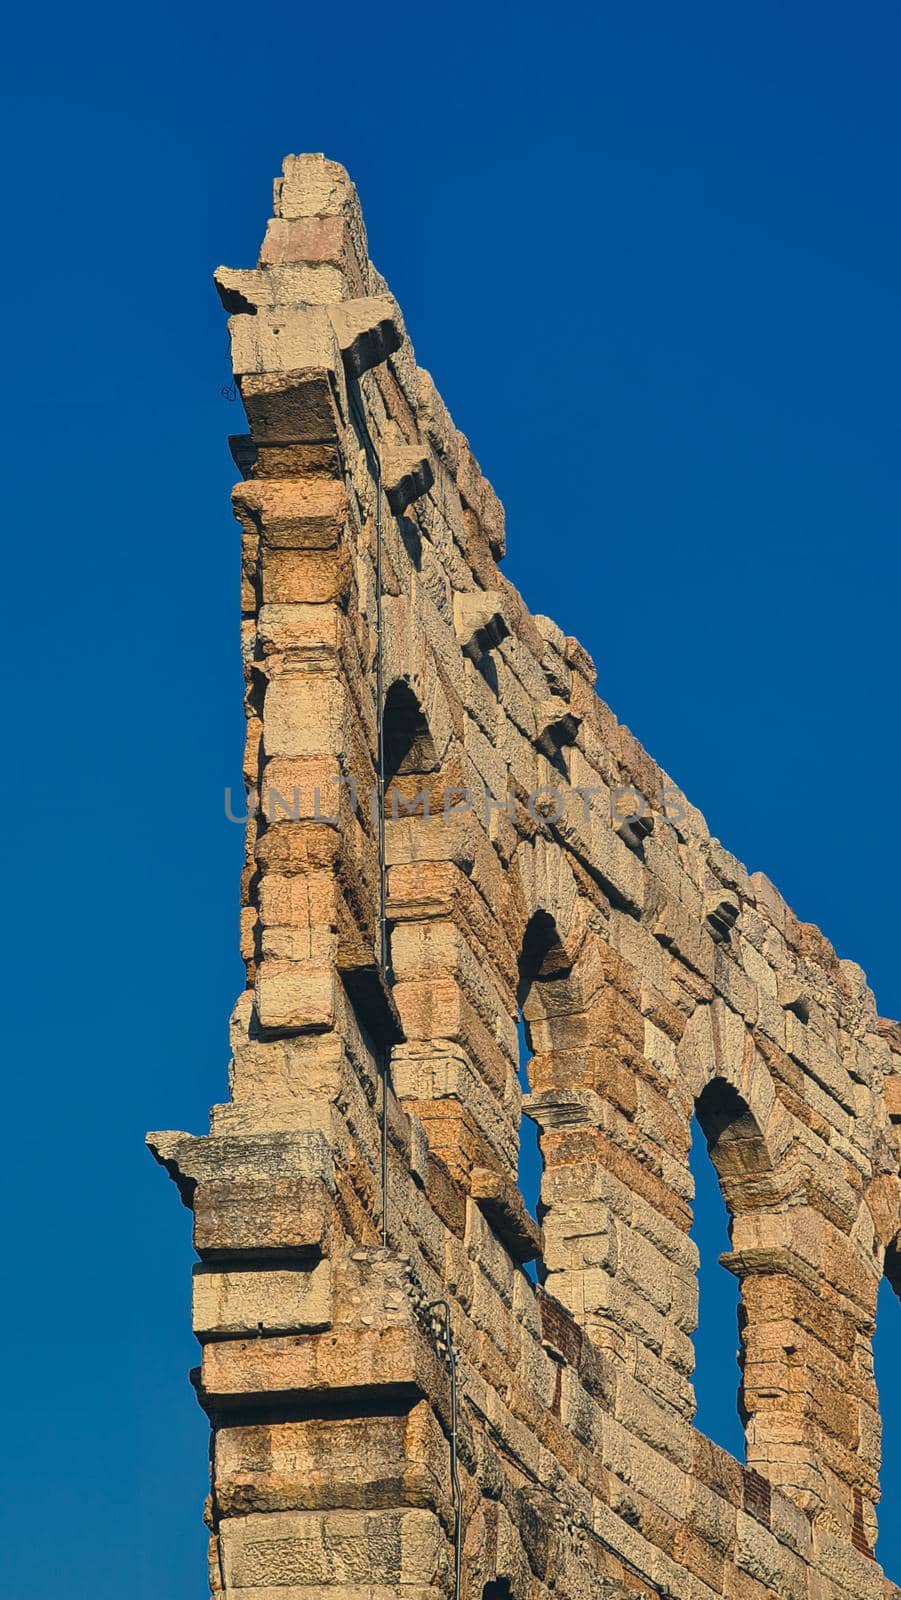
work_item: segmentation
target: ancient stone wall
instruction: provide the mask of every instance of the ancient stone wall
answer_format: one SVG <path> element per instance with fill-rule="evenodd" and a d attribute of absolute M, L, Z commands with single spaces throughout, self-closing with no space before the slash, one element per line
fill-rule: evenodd
<path fill-rule="evenodd" d="M 195 1390 L 212 1423 L 210 1587 L 230 1600 L 424 1600 L 428 1596 L 530 1600 L 668 1596 L 676 1600 L 878 1600 L 899 1594 L 873 1560 L 881 1435 L 870 1342 L 881 1275 L 899 1275 L 901 1032 L 878 1018 L 863 973 L 710 835 L 700 815 L 595 694 L 595 669 L 583 646 L 527 607 L 502 574 L 504 511 L 410 346 L 397 305 L 370 261 L 357 197 L 343 169 L 317 155 L 287 158 L 256 270 L 217 273 L 250 434 L 231 443 L 242 478 L 232 498 L 241 533 L 249 818 L 241 929 L 248 984 L 234 1011 L 228 1101 L 213 1108 L 210 1135 L 152 1134 L 149 1142 L 195 1215 L 194 1327 L 203 1351 Z M 688 1157 L 693 1114 L 703 1126 L 733 1224 L 728 1266 L 740 1279 L 746 1466 L 692 1428 L 697 1276 Z M 538 1123 L 543 1170 L 539 1226 L 527 1213 L 515 1181 L 522 1114 Z M 518 1014 L 530 1040 L 529 1094 L 518 1085 Z"/>

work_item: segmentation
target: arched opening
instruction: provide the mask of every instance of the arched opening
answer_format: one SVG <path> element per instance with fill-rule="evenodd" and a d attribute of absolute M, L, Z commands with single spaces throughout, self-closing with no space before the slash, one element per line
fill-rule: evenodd
<path fill-rule="evenodd" d="M 385 697 L 382 719 L 384 862 L 379 865 L 384 874 L 382 886 L 387 890 L 389 862 L 398 872 L 409 871 L 415 851 L 411 844 L 410 833 L 433 813 L 441 775 L 437 750 L 422 706 L 407 677 L 398 677 L 392 682 Z M 399 979 L 413 979 L 419 966 L 415 932 L 411 935 L 411 926 L 417 919 L 417 877 L 416 872 L 399 893 L 397 907 L 384 906 L 389 947 L 387 966 L 388 988 L 394 991 Z M 394 1005 L 384 1004 L 383 1011 L 395 1026 L 384 1023 L 382 1043 L 398 1044 L 407 1036 L 408 1018 L 404 1016 L 394 994 Z M 360 805 L 361 821 L 364 828 L 377 824 L 376 794 L 371 795 L 371 805 Z M 382 992 L 377 970 L 369 976 L 369 987 Z M 381 945 L 381 927 L 376 931 L 377 951 Z"/>
<path fill-rule="evenodd" d="M 530 1065 L 536 1053 L 548 1054 L 553 1019 L 571 1010 L 571 963 L 560 940 L 554 920 L 548 912 L 538 911 L 532 916 L 525 930 L 519 962 L 517 987 L 519 1054 L 519 1084 L 525 1095 L 534 1087 Z M 518 1186 L 528 1212 L 540 1221 L 540 1196 L 543 1165 L 538 1127 L 528 1114 L 521 1118 L 518 1170 Z M 538 1274 L 533 1262 L 527 1269 L 534 1279 Z"/>
<path fill-rule="evenodd" d="M 522 1007 L 530 994 L 533 984 L 550 985 L 570 975 L 571 963 L 561 943 L 553 917 L 547 912 L 538 910 L 530 919 L 525 931 L 519 965 L 518 999 Z M 546 1004 L 541 1007 L 541 1016 L 552 1014 L 554 1008 Z"/>
<path fill-rule="evenodd" d="M 384 732 L 384 778 L 386 787 L 397 777 L 428 774 L 437 770 L 438 764 L 436 750 L 424 712 L 414 692 L 404 679 L 398 679 L 389 688 L 385 701 L 383 722 Z"/>
<path fill-rule="evenodd" d="M 381 742 L 384 794 L 361 795 L 352 785 L 351 792 L 362 831 L 377 834 L 372 845 L 381 845 L 380 829 L 384 825 L 385 862 L 376 867 L 381 877 L 399 834 L 398 823 L 430 816 L 440 778 L 437 751 L 421 703 L 406 677 L 398 677 L 390 686 L 384 699 Z M 385 1050 L 401 1042 L 404 1032 L 387 992 L 394 984 L 396 947 L 403 935 L 395 939 L 394 919 L 385 917 L 390 950 L 382 972 L 382 934 L 380 898 L 374 906 L 363 877 L 341 872 L 336 881 L 340 892 L 335 912 L 339 932 L 338 967 L 357 1022 L 382 1060 Z M 366 925 L 374 910 L 378 922 L 368 930 Z M 377 800 L 384 799 L 383 815 L 379 819 Z"/>
<path fill-rule="evenodd" d="M 512 1590 L 509 1580 L 502 1578 L 489 1581 L 482 1589 L 482 1600 L 513 1600 Z"/>
<path fill-rule="evenodd" d="M 698 1428 L 741 1460 L 745 1455 L 745 1427 L 748 1421 L 744 1383 L 744 1362 L 748 1323 L 738 1280 L 721 1265 L 720 1257 L 731 1250 L 733 1220 L 774 1202 L 771 1162 L 757 1120 L 731 1083 L 715 1077 L 697 1099 L 691 1166 L 696 1192 L 692 1234 L 700 1253 L 698 1326 L 695 1334 L 697 1421 Z"/>
<path fill-rule="evenodd" d="M 690 1163 L 695 1193 L 691 1235 L 699 1251 L 698 1291 L 699 1295 L 698 1321 L 693 1340 L 695 1351 L 694 1383 L 697 1406 L 695 1425 L 704 1434 L 739 1459 L 743 1459 L 745 1448 L 744 1429 L 739 1413 L 741 1378 L 739 1343 L 740 1290 L 737 1279 L 720 1264 L 720 1255 L 730 1248 L 730 1218 L 699 1114 L 693 1121 Z"/>
<path fill-rule="evenodd" d="M 705 1088 L 696 1103 L 696 1115 L 707 1142 L 708 1151 L 717 1172 L 728 1212 L 733 1217 L 768 1204 L 773 1198 L 772 1172 L 768 1153 L 757 1122 L 748 1106 L 731 1084 L 720 1078 L 715 1078 Z"/>
<path fill-rule="evenodd" d="M 879 1291 L 873 1349 L 874 1365 L 882 1429 L 882 1464 L 880 1474 L 881 1499 L 879 1509 L 876 1557 L 889 1576 L 901 1577 L 901 1420 L 901 1361 L 901 1249 L 898 1241 L 886 1252 L 885 1273 Z"/>
<path fill-rule="evenodd" d="M 532 1217 L 538 1220 L 542 1165 L 537 1124 L 527 1115 L 523 1115 L 520 1126 L 517 1183 L 527 1210 Z M 530 1091 L 529 1070 L 532 1053 L 529 1045 L 525 1021 L 520 1013 L 518 1020 L 518 1035 L 519 1057 L 518 1077 L 521 1090 L 525 1096 Z M 527 1267 L 530 1277 L 535 1275 L 534 1262 Z"/>

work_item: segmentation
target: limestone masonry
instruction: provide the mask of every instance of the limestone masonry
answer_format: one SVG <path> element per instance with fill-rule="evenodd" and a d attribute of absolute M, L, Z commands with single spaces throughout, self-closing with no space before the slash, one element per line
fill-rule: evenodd
<path fill-rule="evenodd" d="M 587 651 L 546 617 L 531 615 L 501 571 L 504 511 L 410 346 L 397 305 L 371 262 L 356 194 L 342 167 L 310 154 L 286 159 L 256 270 L 217 272 L 249 434 L 232 440 L 241 546 L 249 807 L 241 925 L 248 986 L 234 1009 L 228 1102 L 213 1107 L 210 1134 L 152 1133 L 148 1141 L 194 1214 L 194 1326 L 203 1356 L 193 1382 L 211 1424 L 210 1589 L 228 1600 L 551 1600 L 878 1600 L 901 1595 L 873 1560 L 881 1435 L 871 1345 L 881 1275 L 901 1286 L 901 1028 L 878 1017 L 863 973 L 710 835 L 703 819 L 598 697 Z M 692 1375 L 697 1282 L 688 1155 L 692 1114 L 699 1115 L 733 1223 L 727 1265 L 740 1281 L 746 1466 L 694 1430 Z M 522 1115 L 538 1124 L 543 1165 L 539 1227 L 516 1188 Z M 531 1043 L 528 1095 L 518 1082 L 518 1013 Z"/>

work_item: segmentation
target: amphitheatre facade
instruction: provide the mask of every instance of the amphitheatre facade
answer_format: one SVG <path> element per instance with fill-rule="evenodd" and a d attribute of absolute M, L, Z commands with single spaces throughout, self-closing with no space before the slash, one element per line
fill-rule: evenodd
<path fill-rule="evenodd" d="M 884 1600 L 901 1595 L 874 1561 L 881 1430 L 871 1348 L 880 1279 L 901 1283 L 901 1029 L 878 1016 L 863 973 L 710 835 L 702 817 L 598 697 L 591 657 L 547 617 L 532 614 L 503 574 L 504 511 L 410 345 L 399 308 L 370 260 L 357 195 L 342 167 L 312 154 L 286 159 L 256 269 L 217 272 L 249 433 L 234 440 L 246 688 L 248 816 L 240 930 L 248 983 L 234 1011 L 227 1101 L 213 1108 L 209 1134 L 155 1133 L 148 1140 L 194 1214 L 193 1322 L 203 1355 L 193 1382 L 211 1425 L 210 1588 L 226 1600 Z M 693 1115 L 701 1120 L 732 1223 L 727 1265 L 741 1282 L 743 1464 L 695 1431 L 692 1368 L 698 1293 L 688 1156 Z M 537 1222 L 516 1186 L 522 1116 L 538 1125 L 543 1169 Z M 520 1088 L 518 1017 L 529 1039 L 528 1093 Z"/>

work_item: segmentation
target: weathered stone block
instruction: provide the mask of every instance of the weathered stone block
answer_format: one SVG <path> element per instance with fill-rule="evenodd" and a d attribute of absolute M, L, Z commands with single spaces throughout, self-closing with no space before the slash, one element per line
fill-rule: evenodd
<path fill-rule="evenodd" d="M 348 513 L 346 493 L 343 483 L 325 478 L 252 481 L 240 484 L 232 491 L 232 501 L 237 519 L 258 535 L 264 543 L 274 548 L 305 550 L 327 550 L 336 546 L 342 538 Z"/>
<path fill-rule="evenodd" d="M 223 1270 L 207 1267 L 195 1267 L 193 1281 L 193 1330 L 201 1340 L 253 1333 L 282 1333 L 294 1331 L 314 1331 L 327 1327 L 331 1319 L 331 1270 L 328 1261 L 312 1266 L 300 1266 L 291 1270 L 283 1268 Z"/>
<path fill-rule="evenodd" d="M 317 1336 L 276 1336 L 265 1339 L 234 1339 L 210 1343 L 204 1347 L 199 1390 L 202 1402 L 212 1408 L 272 1404 L 274 1397 L 320 1396 L 333 1390 L 355 1394 L 376 1390 L 405 1397 L 434 1390 L 440 1368 L 420 1335 L 410 1327 L 336 1329 Z"/>
<path fill-rule="evenodd" d="M 328 1510 L 338 1505 L 353 1510 L 387 1509 L 407 1505 L 438 1509 L 447 1522 L 450 1502 L 442 1487 L 447 1471 L 447 1444 L 431 1409 L 423 1402 L 398 1415 L 337 1418 L 319 1417 L 295 1422 L 265 1423 L 219 1429 L 215 1442 L 214 1481 L 217 1508 L 221 1516 L 238 1516 L 245 1513 L 296 1510 Z"/>
<path fill-rule="evenodd" d="M 378 1585 L 426 1585 L 439 1581 L 446 1566 L 446 1541 L 437 1517 L 431 1512 L 413 1509 L 363 1513 L 353 1511 L 252 1513 L 241 1518 L 225 1518 L 219 1531 L 226 1588 L 255 1591 L 269 1587 L 282 1591 L 296 1585 L 327 1591 L 332 1585 L 347 1585 L 369 1590 Z"/>
<path fill-rule="evenodd" d="M 428 492 L 434 481 L 430 460 L 418 446 L 393 446 L 384 451 L 381 463 L 381 479 L 393 516 L 399 516 L 412 504 Z"/>
<path fill-rule="evenodd" d="M 255 982 L 256 1007 L 261 1028 L 265 1030 L 289 1030 L 322 1029 L 331 1026 L 335 1017 L 335 976 L 330 964 L 316 967 L 300 961 L 266 960 L 260 964 Z"/>
<path fill-rule="evenodd" d="M 267 755 L 304 756 L 337 752 L 343 748 L 345 721 L 349 708 L 346 691 L 340 681 L 332 677 L 304 674 L 289 674 L 273 679 L 267 686 L 264 707 L 264 742 Z"/>
<path fill-rule="evenodd" d="M 476 660 L 496 648 L 509 633 L 509 627 L 502 609 L 502 597 L 498 591 L 457 593 L 454 597 L 454 628 L 457 642 L 465 655 Z"/>
<path fill-rule="evenodd" d="M 315 1257 L 325 1252 L 334 1217 L 332 1198 L 322 1183 L 302 1178 L 272 1177 L 265 1179 L 211 1179 L 198 1185 L 194 1200 L 194 1247 L 204 1260 L 228 1259 L 237 1255 Z"/>

